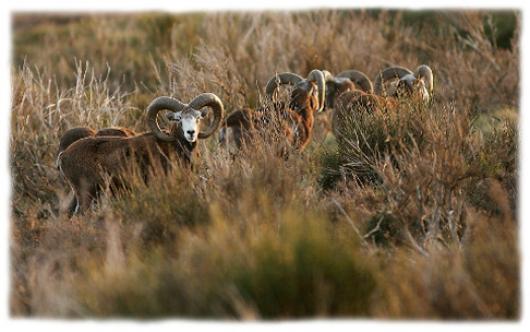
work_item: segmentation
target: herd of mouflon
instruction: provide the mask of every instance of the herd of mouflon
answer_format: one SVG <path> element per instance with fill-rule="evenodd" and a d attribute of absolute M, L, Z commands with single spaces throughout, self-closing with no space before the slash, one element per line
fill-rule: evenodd
<path fill-rule="evenodd" d="M 310 143 L 316 114 L 326 111 L 331 114 L 331 125 L 334 136 L 339 136 L 344 112 L 392 112 L 402 100 L 418 104 L 429 104 L 433 95 L 433 73 L 429 66 L 421 65 L 414 72 L 404 67 L 396 66 L 387 68 L 378 73 L 373 84 L 366 74 L 357 70 L 347 70 L 335 75 L 325 70 L 313 69 L 305 78 L 290 71 L 275 75 L 268 81 L 265 90 L 269 103 L 255 109 L 245 108 L 231 112 L 226 118 L 222 101 L 214 93 L 202 93 L 188 103 L 166 96 L 155 98 L 147 108 L 147 124 L 150 131 L 139 134 L 128 128 L 107 128 L 96 130 L 85 127 L 71 128 L 61 136 L 57 158 L 57 167 L 72 188 L 74 197 L 68 206 L 68 213 L 72 215 L 86 211 L 96 199 L 103 186 L 110 179 L 114 189 L 123 186 L 124 172 L 134 165 L 146 182 L 153 171 L 168 171 L 174 161 L 185 167 L 190 167 L 197 140 L 209 138 L 221 127 L 219 135 L 220 142 L 240 148 L 254 133 L 263 133 L 272 113 L 279 117 L 281 124 L 281 134 L 292 149 L 302 151 Z M 278 91 L 281 85 L 292 86 L 288 103 L 279 100 Z M 168 128 L 160 128 L 160 120 L 168 124 Z"/>

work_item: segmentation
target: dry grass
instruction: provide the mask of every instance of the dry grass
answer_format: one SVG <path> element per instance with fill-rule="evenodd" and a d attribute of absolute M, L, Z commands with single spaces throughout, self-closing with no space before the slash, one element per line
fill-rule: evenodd
<path fill-rule="evenodd" d="M 61 17 L 18 14 L 15 18 L 13 59 L 11 160 L 13 181 L 11 237 L 11 315 L 19 316 L 78 317 L 208 317 L 238 319 L 272 319 L 314 317 L 517 319 L 520 315 L 519 245 L 517 239 L 517 129 L 519 82 L 519 13 L 425 13 L 373 11 L 324 11 L 287 13 L 147 14 Z M 156 178 L 148 187 L 134 177 L 128 190 L 115 197 L 107 194 L 88 214 L 70 219 L 63 213 L 70 191 L 54 166 L 60 134 L 73 126 L 125 126 L 140 132 L 146 129 L 143 110 L 155 96 L 169 94 L 185 101 L 202 92 L 217 93 L 228 111 L 261 104 L 264 84 L 275 73 L 289 70 L 305 76 L 314 67 L 336 72 L 358 68 L 372 77 L 385 66 L 395 64 L 411 67 L 428 63 L 435 73 L 435 99 L 428 108 L 403 103 L 398 110 L 374 113 L 351 113 L 344 121 L 339 140 L 327 133 L 319 117 L 313 141 L 302 154 L 291 151 L 286 159 L 281 136 L 256 137 L 234 157 L 213 138 L 199 143 L 200 155 L 192 172 L 176 169 L 169 176 Z M 498 41 L 491 33 L 508 19 L 515 20 L 515 37 Z"/>

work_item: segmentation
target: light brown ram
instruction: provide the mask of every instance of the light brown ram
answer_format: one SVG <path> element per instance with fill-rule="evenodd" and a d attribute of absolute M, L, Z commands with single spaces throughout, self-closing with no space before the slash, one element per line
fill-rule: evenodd
<path fill-rule="evenodd" d="M 360 91 L 369 94 L 373 94 L 374 90 L 372 82 L 367 75 L 360 71 L 356 70 L 347 70 L 342 72 L 335 76 L 334 76 L 328 71 L 324 70 L 323 72 L 325 76 L 326 86 L 326 96 L 325 109 L 334 109 L 335 99 L 343 93 L 347 91 Z"/>
<path fill-rule="evenodd" d="M 426 65 L 422 65 L 417 68 L 415 73 L 405 68 L 396 66 L 387 68 L 377 75 L 374 87 L 374 93 L 367 93 L 366 91 L 347 89 L 342 93 L 333 95 L 332 104 L 335 109 L 333 113 L 332 124 L 333 132 L 335 136 L 340 135 L 340 124 L 344 121 L 343 116 L 349 112 L 354 111 L 366 111 L 371 112 L 396 109 L 400 101 L 407 100 L 416 103 L 426 104 L 432 100 L 433 92 L 433 77 L 432 70 Z M 390 83 L 388 91 L 385 87 L 386 83 Z"/>
<path fill-rule="evenodd" d="M 336 129 L 335 127 L 337 123 L 335 105 L 340 95 L 344 99 L 347 95 L 349 100 L 354 96 L 368 94 L 373 94 L 373 84 L 366 74 L 357 70 L 347 70 L 340 73 L 336 76 L 334 76 L 328 71 L 324 70 L 323 72 L 325 76 L 326 84 L 326 96 L 325 109 L 330 111 L 324 113 L 319 119 L 323 125 L 324 129 L 323 130 L 327 133 L 330 129 L 336 135 Z M 341 102 L 337 102 L 338 105 Z"/>
<path fill-rule="evenodd" d="M 282 85 L 293 85 L 288 106 L 281 102 L 272 102 L 272 107 L 261 107 L 255 110 L 247 108 L 232 112 L 225 120 L 221 134 L 221 140 L 226 141 L 226 127 L 232 130 L 235 144 L 240 147 L 245 138 L 252 136 L 252 132 L 256 130 L 264 131 L 264 124 L 269 122 L 271 116 L 269 112 L 277 112 L 281 120 L 283 132 L 290 146 L 294 147 L 296 150 L 301 151 L 307 146 L 311 139 L 314 122 L 314 113 L 323 111 L 325 100 L 325 85 L 324 74 L 319 70 L 312 70 L 305 79 L 294 73 L 290 72 L 286 72 L 276 75 L 269 80 L 266 86 L 265 91 L 268 98 L 272 101 L 277 90 Z"/>
<path fill-rule="evenodd" d="M 158 174 L 167 172 L 174 161 L 185 167 L 189 167 L 197 144 L 197 139 L 204 139 L 210 137 L 219 126 L 224 112 L 223 104 L 218 97 L 210 93 L 204 93 L 193 99 L 189 104 L 185 104 L 173 98 L 167 97 L 158 97 L 147 107 L 147 123 L 151 131 L 130 137 L 113 137 L 109 136 L 89 137 L 74 142 L 62 152 L 58 159 L 58 163 L 61 172 L 66 178 L 73 190 L 78 203 L 75 212 L 84 212 L 96 198 L 105 182 L 106 178 L 111 180 L 111 185 L 115 188 L 123 185 L 123 181 L 136 166 L 145 181 L 149 180 L 150 174 Z M 170 131 L 163 130 L 158 126 L 157 116 L 161 110 L 169 110 L 167 118 L 173 122 Z M 201 131 L 201 121 L 208 111 L 205 107 L 210 108 L 213 112 L 213 118 L 209 126 Z"/>
<path fill-rule="evenodd" d="M 407 97 L 414 101 L 419 101 L 427 103 L 432 99 L 434 90 L 433 79 L 433 73 L 430 67 L 426 65 L 420 65 L 415 72 L 403 67 L 397 66 L 386 68 L 377 75 L 375 81 L 375 94 L 386 97 L 396 97 L 400 98 Z M 391 84 L 386 88 L 385 84 L 389 82 Z"/>

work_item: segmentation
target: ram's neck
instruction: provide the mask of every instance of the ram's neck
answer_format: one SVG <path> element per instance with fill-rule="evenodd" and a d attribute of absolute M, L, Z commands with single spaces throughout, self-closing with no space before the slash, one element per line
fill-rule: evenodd
<path fill-rule="evenodd" d="M 295 111 L 291 110 L 291 118 L 295 123 L 296 128 L 294 132 L 293 142 L 298 150 L 303 150 L 308 143 L 310 141 L 314 123 L 314 115 L 315 109 L 311 108 L 311 102 L 308 101 L 306 107 L 299 111 Z"/>
<path fill-rule="evenodd" d="M 157 140 L 157 143 L 161 151 L 165 156 L 169 160 L 177 160 L 185 165 L 190 165 L 193 158 L 193 154 L 195 149 L 197 145 L 197 141 L 192 143 L 186 140 L 183 135 L 178 135 L 176 141 L 170 142 L 164 142 Z"/>
<path fill-rule="evenodd" d="M 317 110 L 312 107 L 313 104 L 319 104 L 317 103 L 319 102 L 315 103 L 307 100 L 305 108 L 298 112 L 302 119 L 306 128 L 306 129 L 310 129 L 313 127 L 314 119 L 314 114 Z"/>

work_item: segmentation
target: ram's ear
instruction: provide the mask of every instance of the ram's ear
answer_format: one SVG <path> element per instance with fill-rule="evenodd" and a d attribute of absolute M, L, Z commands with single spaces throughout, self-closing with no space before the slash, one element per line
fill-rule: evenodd
<path fill-rule="evenodd" d="M 176 112 L 170 112 L 167 114 L 167 118 L 170 120 L 178 122 L 180 122 L 182 118 L 182 112 L 180 111 Z"/>
<path fill-rule="evenodd" d="M 201 119 L 206 117 L 209 111 L 209 109 L 207 108 L 205 108 L 201 110 L 200 113 Z"/>
<path fill-rule="evenodd" d="M 425 82 L 423 77 L 420 78 L 415 80 L 413 84 L 414 87 L 423 86 L 425 86 Z"/>

